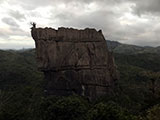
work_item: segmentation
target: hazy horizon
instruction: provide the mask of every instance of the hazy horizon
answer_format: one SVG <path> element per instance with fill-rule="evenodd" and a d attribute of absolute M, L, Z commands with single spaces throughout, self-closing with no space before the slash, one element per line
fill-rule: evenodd
<path fill-rule="evenodd" d="M 101 29 L 106 39 L 109 40 L 118 41 L 122 43 L 137 45 L 142 46 L 160 46 L 160 33 L 160 6 L 159 8 L 160 2 L 159 0 L 106 0 L 53 0 L 29 0 L 25 1 L 17 0 L 0 0 L 0 14 L 1 12 L 0 21 L 0 49 L 12 49 L 35 48 L 34 41 L 30 34 L 30 22 L 34 21 L 37 23 L 37 27 L 52 27 L 57 29 L 59 27 L 71 27 L 79 29 L 83 29 L 87 27 L 94 28 L 98 30 Z"/>

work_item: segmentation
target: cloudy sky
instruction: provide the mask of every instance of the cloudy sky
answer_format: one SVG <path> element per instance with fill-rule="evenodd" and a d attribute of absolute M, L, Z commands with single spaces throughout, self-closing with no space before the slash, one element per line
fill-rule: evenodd
<path fill-rule="evenodd" d="M 52 27 L 57 28 L 63 26 L 67 27 L 84 28 L 88 27 L 95 28 L 98 30 L 101 28 L 106 39 L 118 41 L 123 43 L 139 45 L 144 46 L 160 46 L 160 0 L 0 0 L 0 49 L 16 49 L 29 48 L 34 47 L 34 42 L 30 35 L 30 22 L 33 21 L 37 23 L 37 27 Z"/>

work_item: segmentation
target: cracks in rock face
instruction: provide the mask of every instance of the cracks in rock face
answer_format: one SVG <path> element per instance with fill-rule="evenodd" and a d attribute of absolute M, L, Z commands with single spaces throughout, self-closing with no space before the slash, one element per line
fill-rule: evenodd
<path fill-rule="evenodd" d="M 36 50 L 39 67 L 39 69 L 45 73 L 46 80 L 48 83 L 45 90 L 49 93 L 59 95 L 67 95 L 71 94 L 76 93 L 83 96 L 87 96 L 91 98 L 94 98 L 108 93 L 107 89 L 111 87 L 114 82 L 115 78 L 112 77 L 116 74 L 115 65 L 111 55 L 109 55 L 107 46 L 102 31 L 97 31 L 94 29 L 88 29 L 81 30 L 66 28 L 60 28 L 57 30 L 49 28 L 33 28 L 32 31 L 32 36 L 35 41 L 36 45 Z"/>

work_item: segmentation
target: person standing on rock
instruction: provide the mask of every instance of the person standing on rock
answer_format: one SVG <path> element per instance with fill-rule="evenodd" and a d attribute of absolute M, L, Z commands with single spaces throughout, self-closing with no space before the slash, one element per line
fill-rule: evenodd
<path fill-rule="evenodd" d="M 32 28 L 36 28 L 36 23 L 34 22 L 29 23 L 32 25 Z"/>

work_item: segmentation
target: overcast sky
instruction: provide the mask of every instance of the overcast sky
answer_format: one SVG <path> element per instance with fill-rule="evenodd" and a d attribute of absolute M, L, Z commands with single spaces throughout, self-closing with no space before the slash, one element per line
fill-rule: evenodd
<path fill-rule="evenodd" d="M 37 27 L 52 27 L 57 28 L 63 26 L 67 27 L 82 28 L 90 27 L 91 28 L 102 29 L 104 35 L 106 39 L 118 41 L 123 43 L 139 45 L 144 46 L 160 46 L 160 0 L 0 0 L 0 49 L 16 49 L 29 48 L 34 47 L 34 42 L 30 34 L 30 22 L 33 21 L 37 23 Z"/>

